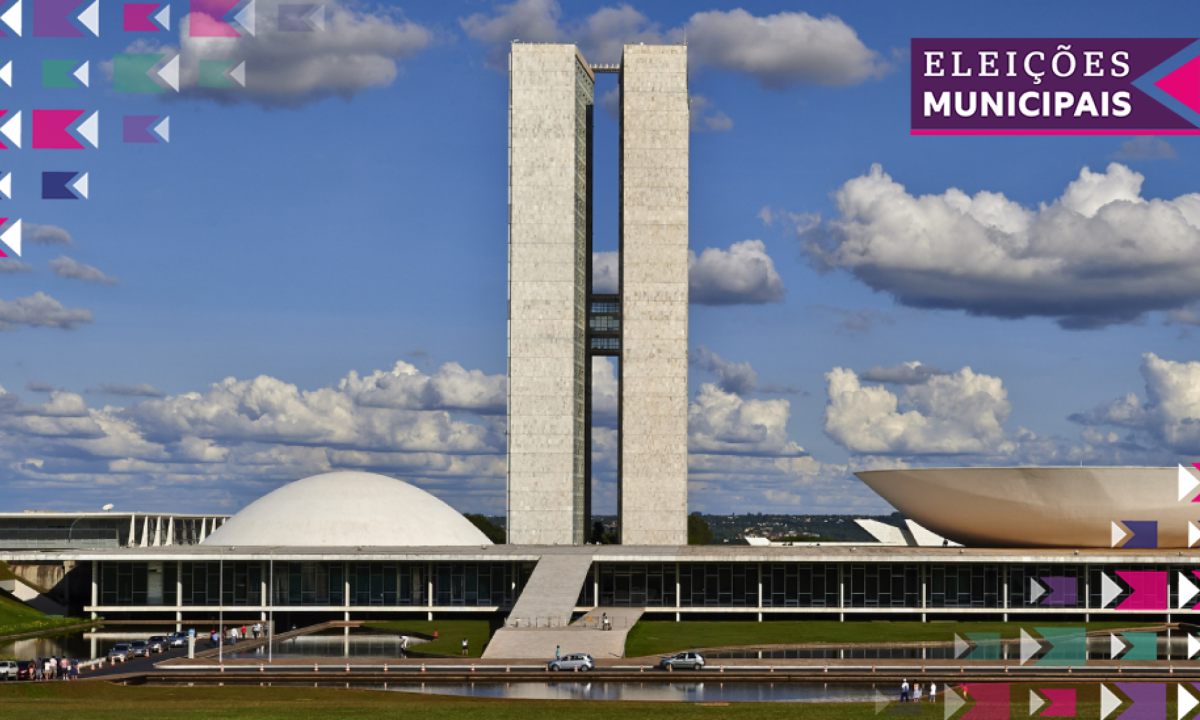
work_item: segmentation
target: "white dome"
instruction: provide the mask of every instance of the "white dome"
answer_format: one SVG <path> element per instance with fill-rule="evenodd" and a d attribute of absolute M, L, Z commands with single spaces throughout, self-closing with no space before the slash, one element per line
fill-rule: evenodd
<path fill-rule="evenodd" d="M 447 504 L 429 493 L 402 481 L 374 473 L 343 471 L 313 476 L 287 484 L 256 500 L 232 517 L 204 540 L 202 545 L 235 546 L 349 547 L 354 546 L 442 546 L 491 545 L 490 540 L 467 519 Z"/>

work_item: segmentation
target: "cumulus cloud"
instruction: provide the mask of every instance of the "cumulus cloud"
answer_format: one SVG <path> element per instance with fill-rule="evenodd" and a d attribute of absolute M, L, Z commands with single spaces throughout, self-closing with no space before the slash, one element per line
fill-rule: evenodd
<path fill-rule="evenodd" d="M 1144 380 L 1144 398 L 1132 393 L 1102 404 L 1089 411 L 1068 416 L 1072 421 L 1089 426 L 1113 426 L 1138 431 L 1171 452 L 1194 455 L 1200 453 L 1200 361 L 1179 362 L 1163 359 L 1153 353 L 1147 353 L 1142 356 L 1141 374 Z"/>
<path fill-rule="evenodd" d="M 47 245 L 58 244 L 69 245 L 73 244 L 73 239 L 69 232 L 60 227 L 51 225 L 40 225 L 27 222 L 22 224 L 22 242 L 29 244 L 43 244 Z"/>
<path fill-rule="evenodd" d="M 723 112 L 716 109 L 712 101 L 701 95 L 692 95 L 689 99 L 689 107 L 690 129 L 693 132 L 718 131 L 727 131 L 733 129 L 733 121 Z"/>
<path fill-rule="evenodd" d="M 863 386 L 854 370 L 835 368 L 826 374 L 829 402 L 822 419 L 825 432 L 835 441 L 853 452 L 884 455 L 955 454 L 991 455 L 1012 453 L 1014 446 L 1001 427 L 1012 409 L 1000 378 L 974 373 L 968 366 L 951 375 L 933 375 L 921 384 L 909 384 L 901 397 L 882 386 Z"/>
<path fill-rule="evenodd" d="M 1152 136 L 1138 136 L 1122 143 L 1120 150 L 1112 155 L 1112 159 L 1131 161 L 1141 160 L 1172 159 L 1177 158 L 1177 152 L 1166 140 Z"/>
<path fill-rule="evenodd" d="M 714 384 L 702 384 L 696 399 L 688 407 L 689 452 L 707 454 L 782 457 L 793 457 L 806 454 L 802 447 L 788 439 L 786 426 L 790 415 L 790 402 L 782 399 L 768 400 L 743 399 L 736 394 L 722 390 Z"/>
<path fill-rule="evenodd" d="M 616 428 L 617 424 L 619 396 L 619 388 L 615 364 L 610 357 L 603 356 L 594 356 L 592 360 L 592 397 L 593 427 Z"/>
<path fill-rule="evenodd" d="M 22 325 L 30 327 L 44 327 L 68 330 L 73 330 L 84 324 L 94 322 L 91 311 L 81 308 L 68 308 L 52 297 L 38 290 L 34 295 L 23 297 L 10 301 L 0 300 L 0 331 L 13 331 Z"/>
<path fill-rule="evenodd" d="M 46 393 L 52 392 L 56 389 L 54 386 L 35 380 L 28 380 L 25 386 L 26 390 L 33 392 Z"/>
<path fill-rule="evenodd" d="M 614 294 L 619 292 L 619 285 L 620 263 L 619 252 L 614 251 L 610 252 L 593 252 L 593 264 L 592 268 L 593 276 L 593 292 L 600 294 Z"/>
<path fill-rule="evenodd" d="M 107 275 L 95 267 L 81 263 L 65 255 L 50 261 L 49 265 L 53 273 L 59 278 L 75 279 L 107 285 L 115 285 L 119 283 L 117 279 Z"/>
<path fill-rule="evenodd" d="M 689 364 L 709 372 L 716 378 L 718 387 L 725 392 L 740 394 L 750 394 L 758 389 L 757 374 L 753 369 L 749 361 L 738 363 L 725 360 L 701 344 L 689 356 Z"/>
<path fill-rule="evenodd" d="M 14 258 L 8 258 L 6 259 L 0 259 L 0 275 L 5 274 L 15 274 L 32 272 L 35 269 L 30 265 Z"/>
<path fill-rule="evenodd" d="M 459 21 L 467 36 L 489 46 L 488 64 L 497 69 L 506 69 L 510 41 L 576 43 L 590 63 L 619 63 L 623 45 L 643 42 L 649 44 L 688 42 L 690 62 L 695 69 L 706 67 L 743 74 L 766 88 L 783 89 L 802 83 L 836 86 L 852 85 L 881 76 L 893 68 L 881 55 L 861 42 L 853 28 L 831 14 L 820 19 L 802 12 L 785 12 L 759 17 L 740 9 L 696 13 L 680 27 L 665 30 L 629 5 L 602 8 L 581 21 L 564 23 L 561 18 L 561 8 L 556 0 L 522 0 L 498 7 L 494 14 L 478 13 Z"/>
<path fill-rule="evenodd" d="M 1178 309 L 1200 298 L 1200 192 L 1170 200 L 1141 198 L 1142 175 L 1114 162 L 1101 174 L 1084 168 L 1058 199 L 1031 210 L 994 192 L 983 191 L 972 197 L 953 187 L 942 194 L 914 197 L 876 165 L 865 175 L 846 182 L 834 196 L 841 217 L 803 235 L 803 249 L 819 270 L 844 269 L 875 290 L 891 293 L 899 303 L 913 307 L 963 310 L 971 314 L 1004 318 L 1049 317 L 1067 329 L 1087 329 L 1140 320 L 1147 311 Z"/>
<path fill-rule="evenodd" d="M 770 256 L 766 253 L 765 244 L 760 240 L 745 240 L 732 244 L 729 249 L 707 248 L 698 256 L 689 249 L 689 298 L 692 303 L 708 305 L 761 304 L 782 302 L 786 290 Z"/>
<path fill-rule="evenodd" d="M 142 383 L 131 385 L 116 383 L 101 383 L 98 387 L 86 389 L 87 393 L 103 394 L 128 397 L 165 397 L 167 394 L 147 383 Z"/>
<path fill-rule="evenodd" d="M 458 363 L 446 363 L 433 375 L 427 375 L 411 364 L 400 361 L 389 371 L 377 371 L 361 378 L 353 370 L 337 387 L 364 407 L 422 410 L 437 409 L 460 410 L 492 415 L 506 413 L 507 382 L 504 375 L 488 376 L 478 370 L 467 371 Z"/>
<path fill-rule="evenodd" d="M 257 0 L 256 35 L 237 38 L 190 36 L 192 23 L 214 26 L 216 13 L 204 13 L 202 4 L 193 3 L 192 9 L 202 8 L 179 19 L 179 47 L 152 47 L 139 40 L 127 52 L 148 52 L 181 53 L 180 93 L 160 96 L 165 99 L 196 97 L 214 100 L 223 104 L 249 102 L 268 107 L 297 107 L 332 96 L 349 99 L 371 88 L 391 86 L 398 73 L 398 64 L 434 43 L 434 32 L 405 18 L 398 9 L 367 10 L 355 3 L 324 2 L 325 29 L 315 32 L 280 31 L 276 23 L 265 21 L 278 15 L 279 0 Z M 199 61 L 236 59 L 245 62 L 245 88 L 215 89 L 199 87 Z"/>
<path fill-rule="evenodd" d="M 911 361 L 888 367 L 877 366 L 860 374 L 859 379 L 874 382 L 891 383 L 905 385 L 912 385 L 924 383 L 934 376 L 945 375 L 945 372 L 935 367 L 923 364 L 918 361 Z"/>

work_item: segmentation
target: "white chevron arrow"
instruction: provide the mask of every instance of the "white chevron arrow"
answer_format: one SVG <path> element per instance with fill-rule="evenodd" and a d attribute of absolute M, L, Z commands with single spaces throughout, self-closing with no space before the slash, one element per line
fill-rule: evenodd
<path fill-rule="evenodd" d="M 3 81 L 5 85 L 12 88 L 13 69 L 13 65 L 12 61 L 9 61 L 0 68 L 0 81 Z"/>
<path fill-rule="evenodd" d="M 7 231 L 0 235 L 0 242 L 12 249 L 17 256 L 21 256 L 22 222 L 19 218 L 13 224 Z"/>
<path fill-rule="evenodd" d="M 22 6 L 23 0 L 18 0 L 13 6 L 0 17 L 0 21 L 9 26 L 19 38 L 22 34 Z"/>
<path fill-rule="evenodd" d="M 1126 538 L 1127 533 L 1123 527 L 1115 521 L 1111 523 L 1111 547 L 1115 547 Z"/>
<path fill-rule="evenodd" d="M 98 119 L 99 111 L 94 111 L 90 117 L 78 126 L 77 130 L 79 134 L 90 142 L 94 148 L 98 148 L 98 137 L 99 133 L 98 126 Z"/>
<path fill-rule="evenodd" d="M 81 177 L 72 184 L 72 186 L 84 199 L 88 199 L 89 183 L 89 178 L 88 173 L 83 173 Z"/>
<path fill-rule="evenodd" d="M 92 32 L 95 36 L 99 37 L 100 33 L 99 22 L 99 0 L 94 0 L 94 2 L 78 16 L 79 21 Z"/>
<path fill-rule="evenodd" d="M 1033 690 L 1030 690 L 1029 697 L 1029 715 L 1033 716 L 1039 709 L 1045 705 L 1045 701 Z"/>
<path fill-rule="evenodd" d="M 89 61 L 85 61 L 73 74 L 85 87 L 89 87 L 89 81 L 90 77 L 89 70 L 90 65 Z"/>
<path fill-rule="evenodd" d="M 1188 659 L 1195 657 L 1197 653 L 1200 653 L 1200 640 L 1194 635 L 1190 634 L 1187 636 L 1188 642 Z"/>
<path fill-rule="evenodd" d="M 1194 695 L 1186 689 L 1186 684 L 1180 683 L 1177 687 L 1177 720 L 1182 720 L 1200 703 Z"/>
<path fill-rule="evenodd" d="M 0 134 L 3 134 L 17 149 L 21 148 L 22 133 L 21 118 L 21 112 L 17 111 L 3 126 L 0 126 Z"/>
<path fill-rule="evenodd" d="M 1123 591 L 1120 585 L 1111 579 L 1107 573 L 1101 573 L 1102 608 L 1107 608 L 1115 599 L 1121 595 Z"/>
<path fill-rule="evenodd" d="M 161 136 L 163 140 L 169 143 L 170 142 L 169 121 L 169 116 L 167 116 L 157 125 L 152 129 Z"/>
<path fill-rule="evenodd" d="M 1200 541 L 1200 527 L 1197 527 L 1196 523 L 1188 520 L 1188 546 L 1192 547 L 1196 545 L 1197 541 Z"/>
<path fill-rule="evenodd" d="M 1040 642 L 1028 634 L 1023 627 L 1020 630 L 1020 664 L 1023 664 L 1039 652 L 1041 648 Z"/>
<path fill-rule="evenodd" d="M 12 195 L 12 173 L 7 173 L 0 180 L 0 193 L 7 199 L 11 199 Z"/>
<path fill-rule="evenodd" d="M 1177 608 L 1181 609 L 1191 604 L 1197 593 L 1200 593 L 1200 589 L 1193 583 L 1187 573 L 1179 572 L 1179 579 L 1177 601 Z"/>
<path fill-rule="evenodd" d="M 970 645 L 957 634 L 954 635 L 954 648 L 955 652 L 954 657 L 959 658 L 964 657 L 972 649 Z"/>
<path fill-rule="evenodd" d="M 234 16 L 234 20 L 246 29 L 251 36 L 255 36 L 255 0 L 251 0 L 246 6 Z"/>
<path fill-rule="evenodd" d="M 1112 712 L 1120 706 L 1123 701 L 1110 691 L 1107 687 L 1107 685 L 1101 684 L 1101 709 L 1100 720 L 1106 720 Z"/>
<path fill-rule="evenodd" d="M 1200 480 L 1197 480 L 1181 463 L 1178 467 L 1178 500 L 1182 501 L 1198 487 L 1200 487 Z"/>
<path fill-rule="evenodd" d="M 965 704 L 965 700 L 959 695 L 955 689 L 947 685 L 944 703 L 944 720 L 948 720 L 954 716 Z"/>
<path fill-rule="evenodd" d="M 1031 577 L 1030 580 L 1030 602 L 1035 602 L 1045 594 L 1046 590 L 1036 579 Z"/>
<path fill-rule="evenodd" d="M 165 5 L 154 17 L 166 30 L 170 29 L 170 5 Z"/>
<path fill-rule="evenodd" d="M 1116 659 L 1127 649 L 1125 644 L 1116 633 L 1110 633 L 1110 659 Z"/>
<path fill-rule="evenodd" d="M 158 75 L 174 90 L 178 92 L 180 88 L 179 75 L 180 75 L 179 66 L 179 55 L 177 54 L 158 71 Z"/>

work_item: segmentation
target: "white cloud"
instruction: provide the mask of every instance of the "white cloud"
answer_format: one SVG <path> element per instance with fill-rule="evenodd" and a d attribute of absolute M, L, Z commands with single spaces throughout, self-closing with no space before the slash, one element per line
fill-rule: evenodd
<path fill-rule="evenodd" d="M 757 390 L 757 374 L 753 369 L 749 361 L 744 361 L 740 363 L 724 360 L 705 346 L 701 345 L 689 355 L 689 364 L 707 371 L 716 378 L 718 387 L 727 393 L 748 394 Z"/>
<path fill-rule="evenodd" d="M 1082 329 L 1135 321 L 1148 311 L 1177 309 L 1200 298 L 1200 194 L 1193 193 L 1170 200 L 1141 198 L 1143 176 L 1116 162 L 1099 174 L 1084 168 L 1058 199 L 1030 210 L 998 193 L 983 191 L 972 197 L 953 187 L 941 195 L 911 196 L 876 164 L 869 173 L 844 184 L 834 196 L 841 217 L 803 235 L 804 250 L 821 270 L 843 268 L 875 290 L 888 292 L 904 305 L 925 308 L 960 309 L 972 314 L 1009 318 L 1040 316 L 1054 318 L 1063 328 Z"/>
<path fill-rule="evenodd" d="M 864 387 L 852 369 L 835 368 L 826 374 L 829 402 L 823 417 L 824 430 L 832 439 L 853 452 L 883 455 L 957 454 L 987 455 L 1011 454 L 1015 448 L 1001 426 L 1012 410 L 1000 378 L 974 373 L 968 366 L 952 375 L 934 375 L 921 384 L 908 385 L 901 398 L 881 385 Z M 902 412 L 901 405 L 911 409 Z"/>
<path fill-rule="evenodd" d="M 257 0 L 258 21 L 255 35 L 238 38 L 189 36 L 193 15 L 184 15 L 179 22 L 179 47 L 156 47 L 155 52 L 182 52 L 180 68 L 181 93 L 163 95 L 164 100 L 179 97 L 200 97 L 224 103 L 250 102 L 267 107 L 297 107 L 332 96 L 349 99 L 370 88 L 391 86 L 398 73 L 398 65 L 435 41 L 433 31 L 403 17 L 398 9 L 381 9 L 369 12 L 357 3 L 325 2 L 325 30 L 310 32 L 281 31 L 273 20 L 281 3 L 276 0 Z M 244 60 L 246 88 L 213 89 L 199 87 L 199 60 Z M 128 52 L 148 51 L 135 43 Z"/>
<path fill-rule="evenodd" d="M 1160 138 L 1152 136 L 1139 136 L 1122 142 L 1120 150 L 1112 155 L 1112 159 L 1133 161 L 1140 160 L 1169 159 L 1177 158 L 1177 152 L 1168 142 Z"/>
<path fill-rule="evenodd" d="M 147 383 L 141 383 L 133 385 L 129 385 L 117 383 L 101 383 L 97 388 L 90 388 L 85 392 L 130 397 L 165 397 L 166 393 L 153 387 L 153 386 Z"/>
<path fill-rule="evenodd" d="M 620 271 L 619 252 L 614 251 L 610 252 L 593 252 L 593 292 L 600 294 L 614 294 L 619 292 L 619 275 Z"/>
<path fill-rule="evenodd" d="M 779 457 L 799 456 L 806 454 L 802 447 L 788 439 L 786 426 L 790 415 L 790 403 L 786 400 L 746 400 L 736 394 L 723 391 L 714 384 L 705 383 L 688 409 L 689 452 L 695 453 Z"/>
<path fill-rule="evenodd" d="M 619 387 L 616 375 L 616 366 L 610 358 L 605 356 L 594 356 L 592 360 L 592 406 L 594 427 L 604 427 L 615 428 L 617 424 L 619 393 Z"/>
<path fill-rule="evenodd" d="M 72 236 L 63 228 L 51 225 L 41 225 L 30 223 L 22 223 L 22 242 L 30 244 L 60 244 L 69 245 L 73 244 Z"/>
<path fill-rule="evenodd" d="M 911 361 L 888 367 L 877 366 L 860 374 L 860 379 L 866 381 L 909 385 L 925 383 L 932 377 L 946 374 L 941 370 L 932 366 L 923 364 L 918 361 Z"/>
<path fill-rule="evenodd" d="M 727 131 L 733 129 L 733 121 L 724 112 L 717 110 L 712 101 L 701 95 L 690 95 L 689 103 L 690 130 L 694 132 L 717 131 Z"/>
<path fill-rule="evenodd" d="M 1142 358 L 1141 373 L 1144 380 L 1144 399 L 1132 393 L 1098 406 L 1090 411 L 1069 416 L 1072 421 L 1091 426 L 1114 426 L 1142 431 L 1168 451 L 1175 453 L 1200 454 L 1200 361 L 1179 362 L 1163 359 L 1153 353 L 1145 353 Z"/>
<path fill-rule="evenodd" d="M 811 308 L 827 311 L 834 314 L 838 317 L 838 329 L 854 335 L 865 335 L 870 333 L 875 327 L 885 325 L 893 325 L 897 322 L 890 314 L 871 308 L 863 308 L 855 310 L 822 305 L 816 305 Z"/>
<path fill-rule="evenodd" d="M 760 240 L 746 240 L 732 244 L 729 249 L 707 248 L 698 256 L 689 250 L 689 298 L 692 303 L 708 305 L 759 304 L 782 302 L 786 290 L 770 256 L 766 253 L 765 244 Z"/>
<path fill-rule="evenodd" d="M 652 44 L 688 42 L 690 64 L 695 68 L 708 67 L 744 74 L 765 88 L 782 89 L 801 83 L 837 86 L 851 85 L 881 76 L 893 68 L 878 53 L 866 47 L 852 28 L 831 14 L 820 19 L 801 12 L 784 12 L 759 18 L 741 9 L 696 13 L 680 27 L 664 30 L 631 6 L 604 7 L 579 22 L 562 23 L 560 5 L 554 0 L 522 0 L 498 7 L 494 15 L 479 13 L 459 21 L 467 36 L 489 46 L 488 64 L 497 69 L 507 68 L 506 59 L 511 41 L 576 43 L 589 63 L 619 63 L 623 44 L 643 43 Z"/>
<path fill-rule="evenodd" d="M 38 290 L 34 295 L 23 297 L 10 301 L 0 300 L 0 331 L 16 330 L 17 326 L 24 325 L 30 327 L 44 327 L 68 330 L 75 330 L 81 325 L 93 322 L 92 312 L 82 308 L 66 308 L 58 301 Z"/>
<path fill-rule="evenodd" d="M 69 279 L 75 279 L 107 285 L 115 285 L 119 283 L 117 279 L 107 275 L 95 267 L 81 263 L 65 255 L 50 261 L 50 268 L 57 277 Z"/>
<path fill-rule="evenodd" d="M 360 406 L 369 407 L 416 410 L 440 409 L 469 411 L 483 414 L 505 414 L 507 386 L 505 375 L 488 376 L 477 370 L 468 371 L 456 363 L 446 363 L 433 375 L 426 375 L 413 365 L 399 360 L 390 371 L 377 371 L 361 378 L 353 370 L 338 384 L 338 389 L 354 399 Z"/>
<path fill-rule="evenodd" d="M 32 272 L 35 269 L 30 265 L 14 258 L 0 259 L 0 275 L 5 274 L 15 274 Z"/>

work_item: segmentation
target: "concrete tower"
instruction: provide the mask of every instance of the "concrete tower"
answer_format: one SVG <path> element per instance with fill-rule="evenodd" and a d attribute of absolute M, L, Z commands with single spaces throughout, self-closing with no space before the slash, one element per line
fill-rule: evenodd
<path fill-rule="evenodd" d="M 625 46 L 621 65 L 590 66 L 573 45 L 514 43 L 510 54 L 508 516 L 510 544 L 578 544 L 586 541 L 590 519 L 590 369 L 592 355 L 618 356 L 620 372 L 618 477 L 621 542 L 625 544 L 685 544 L 687 503 L 688 129 L 686 46 Z M 620 224 L 621 286 L 618 295 L 591 294 L 591 179 L 594 71 L 619 73 L 621 91 Z"/>

